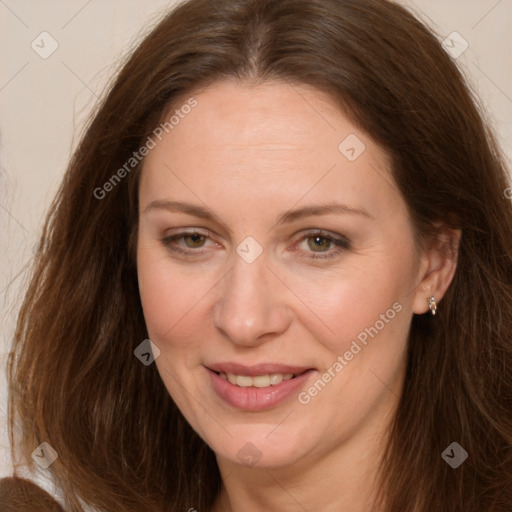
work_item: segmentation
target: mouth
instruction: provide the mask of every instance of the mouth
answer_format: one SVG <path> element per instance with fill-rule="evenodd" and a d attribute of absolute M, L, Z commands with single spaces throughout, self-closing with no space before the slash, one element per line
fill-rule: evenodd
<path fill-rule="evenodd" d="M 215 393 L 223 402 L 236 409 L 257 412 L 273 408 L 283 403 L 288 399 L 298 394 L 307 384 L 312 375 L 318 372 L 312 368 L 269 365 L 261 365 L 250 367 L 231 364 L 213 367 L 204 367 L 210 378 L 210 382 Z"/>
<path fill-rule="evenodd" d="M 301 372 L 300 374 L 288 373 L 285 374 L 281 373 L 273 373 L 253 376 L 236 374 L 234 373 L 214 372 L 221 378 L 238 387 L 249 387 L 264 388 L 278 385 L 282 382 L 294 379 L 306 372 Z"/>

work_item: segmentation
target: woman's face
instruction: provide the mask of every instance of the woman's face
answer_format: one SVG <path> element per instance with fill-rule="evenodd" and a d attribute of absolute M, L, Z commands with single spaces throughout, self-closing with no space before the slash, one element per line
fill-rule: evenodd
<path fill-rule="evenodd" d="M 412 314 L 427 310 L 427 297 L 417 288 L 424 272 L 424 258 L 417 252 L 407 208 L 392 179 L 386 154 L 336 107 L 328 97 L 309 87 L 276 82 L 255 86 L 223 81 L 193 95 L 197 103 L 193 108 L 177 108 L 177 118 L 146 158 L 140 182 L 140 216 L 137 257 L 140 293 L 150 339 L 161 351 L 155 362 L 164 384 L 186 419 L 223 461 L 271 467 L 311 462 L 317 458 L 380 435 L 397 405 L 403 383 L 407 336 Z"/>

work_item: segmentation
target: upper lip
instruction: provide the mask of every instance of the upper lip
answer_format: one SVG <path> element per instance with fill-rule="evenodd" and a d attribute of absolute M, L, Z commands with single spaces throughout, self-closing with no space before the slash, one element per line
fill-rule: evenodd
<path fill-rule="evenodd" d="M 254 365 L 247 365 L 231 362 L 225 362 L 206 365 L 207 368 L 218 373 L 228 373 L 247 376 L 255 376 L 275 373 L 282 374 L 293 374 L 298 375 L 312 369 L 311 367 L 298 366 L 270 363 L 262 363 Z"/>

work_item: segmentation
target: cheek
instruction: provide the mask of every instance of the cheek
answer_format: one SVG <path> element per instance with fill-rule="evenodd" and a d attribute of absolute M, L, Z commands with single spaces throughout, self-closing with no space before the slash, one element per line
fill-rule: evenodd
<path fill-rule="evenodd" d="M 176 265 L 171 266 L 165 254 L 151 242 L 145 244 L 143 240 L 138 246 L 137 265 L 140 293 L 144 316 L 149 337 L 160 350 L 160 355 L 155 361 L 158 371 L 167 390 L 175 402 L 191 423 L 200 429 L 193 415 L 194 408 L 190 406 L 189 396 L 185 390 L 193 390 L 195 385 L 193 370 L 197 370 L 201 341 L 205 337 L 200 334 L 201 327 L 204 323 L 201 307 L 201 299 L 205 293 L 205 279 L 192 276 Z"/>
<path fill-rule="evenodd" d="M 322 364 L 318 377 L 323 383 L 314 382 L 299 395 L 298 401 L 312 417 L 324 417 L 328 423 L 336 426 L 343 425 L 344 436 L 351 429 L 356 429 L 370 413 L 387 400 L 393 400 L 398 393 L 406 358 L 407 338 L 411 315 L 411 306 L 408 294 L 412 273 L 408 274 L 404 265 L 399 272 L 396 264 L 385 259 L 374 258 L 371 265 L 360 268 L 353 267 L 342 277 L 318 280 L 315 287 L 302 286 L 303 293 L 308 293 L 305 301 L 323 322 L 319 322 L 312 314 L 302 316 L 303 322 L 312 333 L 317 344 L 316 349 Z M 333 436 L 340 434 L 333 430 Z M 328 404 L 337 404 L 333 408 Z"/>
<path fill-rule="evenodd" d="M 379 339 L 395 339 L 399 334 L 401 339 L 406 335 L 408 323 L 407 313 L 411 306 L 411 290 L 414 286 L 414 266 L 413 251 L 402 251 L 399 253 L 383 253 L 365 258 L 358 257 L 351 261 L 347 261 L 346 267 L 336 272 L 320 272 L 297 279 L 294 284 L 294 291 L 308 307 L 308 311 L 304 310 L 302 321 L 307 324 L 309 329 L 314 330 L 317 338 L 329 352 L 341 354 L 350 349 L 352 341 L 359 339 L 364 345 L 364 341 L 373 340 L 378 335 Z"/>
<path fill-rule="evenodd" d="M 204 279 L 191 277 L 186 271 L 180 271 L 180 266 L 170 266 L 168 257 L 152 245 L 141 242 L 138 247 L 137 264 L 139 287 L 142 305 L 149 337 L 164 351 L 174 344 L 178 348 L 183 344 L 175 334 L 188 328 L 188 333 L 193 332 L 190 327 L 197 323 L 197 316 L 200 310 L 200 302 L 207 288 Z"/>

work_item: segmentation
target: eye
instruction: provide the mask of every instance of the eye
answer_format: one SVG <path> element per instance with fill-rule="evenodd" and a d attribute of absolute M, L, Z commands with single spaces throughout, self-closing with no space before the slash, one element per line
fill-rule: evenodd
<path fill-rule="evenodd" d="M 350 249 L 350 243 L 348 239 L 340 235 L 334 235 L 321 231 L 315 231 L 304 234 L 300 240 L 301 251 L 309 253 L 304 257 L 314 259 L 324 259 L 334 257 L 347 250 Z"/>
<path fill-rule="evenodd" d="M 194 254 L 199 254 L 203 252 L 202 250 L 209 239 L 209 235 L 195 230 L 192 231 L 182 232 L 166 237 L 161 240 L 162 244 L 171 251 L 189 255 Z"/>
<path fill-rule="evenodd" d="M 350 243 L 348 239 L 341 235 L 335 235 L 317 230 L 313 230 L 302 235 L 298 243 L 300 251 L 307 254 L 303 258 L 314 259 L 325 259 L 334 257 L 347 250 L 350 249 Z M 211 240 L 208 233 L 203 233 L 197 230 L 181 232 L 161 239 L 162 244 L 169 250 L 175 253 L 179 253 L 190 256 L 198 256 L 206 252 L 207 242 Z M 213 245 L 219 245 L 212 241 Z M 292 251 L 298 250 L 293 247 Z"/>
<path fill-rule="evenodd" d="M 181 237 L 185 243 L 185 245 L 189 248 L 201 248 L 204 243 L 206 239 L 207 238 L 203 235 L 198 233 L 193 233 L 189 234 L 186 234 Z"/>

